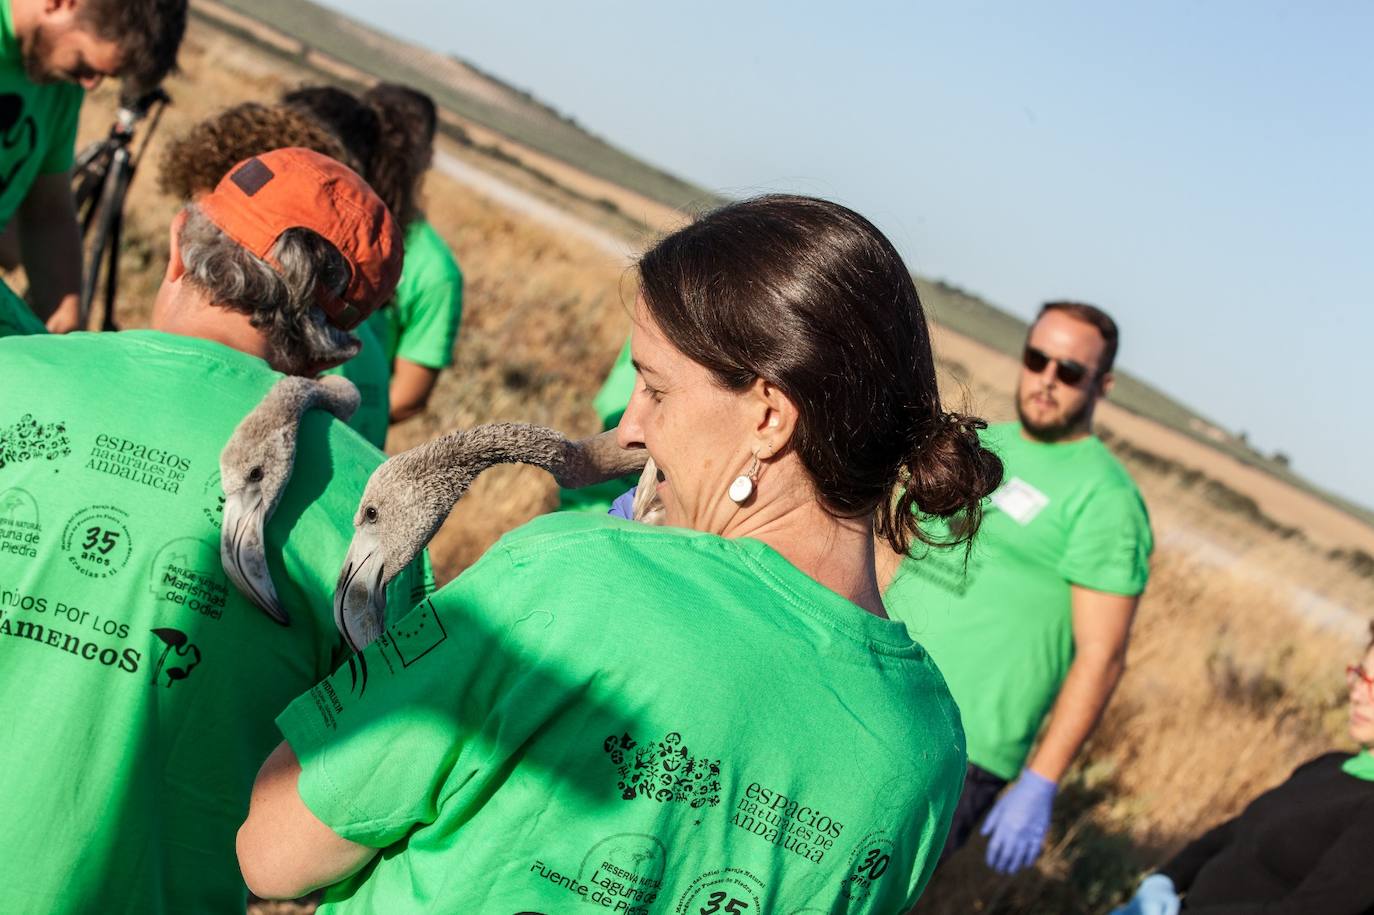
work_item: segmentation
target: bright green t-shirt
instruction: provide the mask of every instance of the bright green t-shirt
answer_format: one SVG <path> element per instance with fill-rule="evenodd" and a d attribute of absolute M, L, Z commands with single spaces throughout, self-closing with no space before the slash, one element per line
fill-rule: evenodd
<path fill-rule="evenodd" d="M 0 0 L 0 230 L 4 229 L 25 198 L 34 179 L 40 175 L 67 171 L 72 167 L 79 112 L 84 97 L 80 86 L 64 82 L 36 84 L 25 74 L 19 41 L 14 32 L 9 0 Z"/>
<path fill-rule="evenodd" d="M 147 331 L 17 337 L 0 340 L 0 598 L 0 770 L 5 776 L 0 798 L 0 913 L 243 913 L 246 898 L 233 845 L 258 768 L 279 739 L 272 720 L 294 698 L 336 667 L 344 650 L 332 620 L 331 599 L 364 483 L 383 456 L 322 410 L 308 412 L 301 426 L 296 469 L 266 532 L 271 573 L 292 625 L 281 627 L 240 595 L 221 570 L 219 453 L 235 427 L 280 377 L 261 360 L 213 342 Z M 400 575 L 392 597 L 403 602 L 425 589 L 413 569 Z"/>
<path fill-rule="evenodd" d="M 342 837 L 386 850 L 357 876 L 326 891 L 322 912 L 621 913 L 891 913 L 905 910 L 920 892 L 941 849 L 962 782 L 965 755 L 958 714 L 935 665 L 898 622 L 872 616 L 805 576 L 763 543 L 573 513 L 542 516 L 502 539 L 463 575 L 396 623 L 364 653 L 367 675 L 346 666 L 290 706 L 277 721 L 304 766 L 298 789 L 312 812 Z"/>
<path fill-rule="evenodd" d="M 389 425 L 389 398 L 390 364 L 369 320 L 351 331 L 362 341 L 362 347 L 357 355 L 342 365 L 324 373 L 344 376 L 357 387 L 361 396 L 360 405 L 347 423 L 378 449 L 384 449 Z"/>
<path fill-rule="evenodd" d="M 593 401 L 593 406 L 601 420 L 603 430 L 608 430 L 618 425 L 633 393 L 636 375 L 632 360 L 630 344 L 627 340 Z M 604 514 L 610 509 L 612 502 L 638 483 L 638 476 L 627 476 L 577 490 L 560 490 L 560 509 Z"/>
<path fill-rule="evenodd" d="M 393 302 L 368 319 L 386 354 L 388 371 L 396 356 L 435 370 L 452 364 L 454 346 L 462 316 L 463 276 L 453 255 L 440 235 L 425 219 L 410 222 L 404 236 L 404 264 Z"/>
<path fill-rule="evenodd" d="M 985 503 L 985 514 L 965 570 L 965 548 L 932 549 L 905 560 L 883 598 L 890 614 L 906 623 L 912 636 L 928 648 L 946 677 L 963 717 L 971 763 L 1008 780 L 1015 778 L 1026 759 L 1044 717 L 1056 697 L 1074 655 L 1071 609 L 1071 585 L 1122 595 L 1140 595 L 1146 584 L 1152 540 L 1145 504 L 1126 470 L 1096 436 L 1061 444 L 1044 444 L 1024 439 L 1016 422 L 987 428 L 982 441 L 1004 460 L 1005 482 Z"/>
<path fill-rule="evenodd" d="M 39 334 L 46 334 L 46 328 L 27 304 L 4 283 L 0 281 L 0 338 L 11 336 Z"/>

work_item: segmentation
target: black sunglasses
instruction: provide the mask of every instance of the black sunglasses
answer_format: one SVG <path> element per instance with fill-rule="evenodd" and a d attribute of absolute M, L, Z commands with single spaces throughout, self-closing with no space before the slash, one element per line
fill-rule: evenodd
<path fill-rule="evenodd" d="M 1023 366 L 1034 374 L 1041 374 L 1050 362 L 1056 363 L 1055 377 L 1062 383 L 1071 387 L 1078 387 L 1090 374 L 1090 370 L 1085 366 L 1075 361 L 1054 358 L 1037 348 L 1027 345 L 1023 353 Z"/>

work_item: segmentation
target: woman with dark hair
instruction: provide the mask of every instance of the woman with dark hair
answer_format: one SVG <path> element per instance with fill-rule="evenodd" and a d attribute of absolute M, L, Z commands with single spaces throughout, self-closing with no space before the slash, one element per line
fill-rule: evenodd
<path fill-rule="evenodd" d="M 1349 693 L 1348 732 L 1361 749 L 1355 754 L 1336 752 L 1324 754 L 1299 766 L 1285 782 L 1258 797 L 1243 812 L 1196 839 L 1156 873 L 1145 878 L 1134 897 L 1112 915 L 1176 915 L 1181 910 L 1192 915 L 1364 915 L 1374 911 L 1374 870 L 1370 870 L 1374 843 L 1374 692 L 1374 625 L 1370 626 L 1371 639 L 1360 662 L 1345 668 Z"/>
<path fill-rule="evenodd" d="M 352 664 L 288 707 L 278 721 L 287 741 L 264 763 L 238 844 L 242 873 L 261 897 L 292 897 L 327 884 L 323 912 L 569 912 L 582 900 L 612 911 L 700 913 L 898 912 L 915 902 L 939 854 L 960 789 L 966 753 L 957 711 L 932 660 L 884 610 L 875 573 L 874 535 L 904 553 L 921 534 L 919 518 L 962 516 L 961 534 L 973 536 L 982 499 L 1000 483 L 1002 465 L 978 443 L 979 420 L 943 411 L 926 324 L 911 276 L 893 247 L 868 220 L 836 204 L 803 197 L 771 196 L 728 205 L 662 240 L 641 259 L 631 345 L 640 384 L 618 428 L 622 446 L 645 448 L 657 463 L 666 527 L 571 512 L 544 516 L 507 535 L 452 584 L 402 618 Z"/>
<path fill-rule="evenodd" d="M 454 255 L 417 205 L 423 179 L 431 164 L 438 121 L 436 106 L 430 97 L 410 87 L 385 83 L 370 88 L 363 97 L 378 113 L 382 126 L 381 145 L 374 170 L 374 186 L 404 188 L 405 207 L 395 213 L 405 232 L 406 265 L 392 306 L 378 313 L 373 324 L 391 363 L 390 411 L 392 422 L 399 422 L 424 410 L 442 369 L 450 365 L 462 315 L 463 275 Z"/>
<path fill-rule="evenodd" d="M 420 209 L 418 199 L 423 179 L 431 163 L 437 126 L 437 109 L 429 96 L 407 86 L 385 83 L 372 87 L 359 98 L 334 87 L 310 87 L 289 92 L 283 100 L 312 114 L 337 133 L 363 165 L 363 174 L 404 228 L 406 257 L 402 277 L 392 304 L 375 314 L 368 324 L 380 343 L 390 372 L 387 397 L 390 422 L 399 422 L 423 410 L 443 368 L 451 364 L 462 311 L 463 275 L 452 253 Z"/>

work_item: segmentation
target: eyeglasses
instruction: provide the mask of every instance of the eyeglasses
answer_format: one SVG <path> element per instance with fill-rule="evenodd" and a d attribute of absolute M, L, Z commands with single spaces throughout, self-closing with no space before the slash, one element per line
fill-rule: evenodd
<path fill-rule="evenodd" d="M 1055 376 L 1061 383 L 1075 388 L 1089 376 L 1091 370 L 1077 361 L 1054 358 L 1037 348 L 1027 345 L 1023 353 L 1023 366 L 1034 374 L 1041 374 L 1050 362 L 1054 362 L 1056 367 Z"/>
<path fill-rule="evenodd" d="M 1374 677 L 1367 673 L 1361 665 L 1348 665 L 1346 671 L 1347 689 L 1354 690 L 1358 684 L 1363 684 L 1370 700 L 1374 702 Z"/>

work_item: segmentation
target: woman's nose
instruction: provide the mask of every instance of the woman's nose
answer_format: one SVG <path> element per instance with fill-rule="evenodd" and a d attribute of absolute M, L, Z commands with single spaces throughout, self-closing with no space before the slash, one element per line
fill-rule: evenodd
<path fill-rule="evenodd" d="M 630 403 L 617 425 L 616 434 L 617 443 L 622 449 L 639 448 L 644 447 L 643 434 L 634 407 L 636 398 L 632 396 Z"/>

